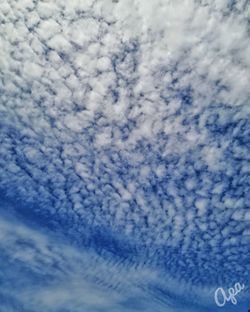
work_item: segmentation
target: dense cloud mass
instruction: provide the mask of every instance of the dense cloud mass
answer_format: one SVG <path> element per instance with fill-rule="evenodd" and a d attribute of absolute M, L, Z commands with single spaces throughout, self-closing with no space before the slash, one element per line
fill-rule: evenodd
<path fill-rule="evenodd" d="M 249 34 L 250 6 L 247 0 L 230 1 L 220 0 L 118 0 L 70 0 L 1 0 L 0 5 L 0 134 L 1 146 L 0 169 L 1 213 L 0 232 L 0 259 L 4 264 L 0 274 L 4 287 L 0 291 L 3 310 L 13 312 L 151 311 L 178 312 L 185 307 L 191 311 L 216 311 L 213 295 L 214 289 L 221 286 L 228 288 L 238 281 L 245 284 L 244 292 L 238 295 L 239 304 L 235 307 L 229 302 L 225 311 L 241 311 L 249 295 L 250 275 L 250 91 L 250 45 Z"/>

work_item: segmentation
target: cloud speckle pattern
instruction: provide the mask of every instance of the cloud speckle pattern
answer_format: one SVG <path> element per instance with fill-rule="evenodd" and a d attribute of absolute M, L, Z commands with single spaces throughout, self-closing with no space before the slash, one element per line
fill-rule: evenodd
<path fill-rule="evenodd" d="M 5 263 L 1 277 L 4 287 L 0 292 L 0 298 L 8 311 L 94 311 L 180 311 L 184 305 L 191 311 L 209 311 L 216 308 L 213 298 L 213 290 L 222 285 L 228 288 L 235 282 L 250 283 L 250 212 L 250 118 L 250 52 L 249 25 L 250 7 L 248 1 L 192 1 L 151 1 L 135 0 L 123 1 L 99 0 L 69 1 L 3 0 L 0 4 L 0 125 L 1 155 L 0 159 L 1 221 L 1 261 L 12 261 L 13 270 Z M 247 286 L 239 301 L 243 302 L 249 293 Z M 241 303 L 233 309 L 242 309 Z M 14 277 L 20 273 L 20 281 Z M 227 312 L 233 307 L 228 304 Z"/>

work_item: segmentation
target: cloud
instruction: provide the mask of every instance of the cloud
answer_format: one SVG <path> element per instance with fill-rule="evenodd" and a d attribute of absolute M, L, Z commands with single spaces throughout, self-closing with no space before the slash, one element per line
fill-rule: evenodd
<path fill-rule="evenodd" d="M 82 311 L 83 308 L 89 311 L 133 311 L 149 311 L 153 308 L 157 311 L 164 311 L 173 300 L 172 295 L 162 296 L 161 291 L 164 292 L 164 287 L 159 277 L 159 273 L 148 266 L 140 264 L 131 264 L 105 252 L 99 255 L 92 249 L 82 250 L 69 245 L 51 232 L 45 232 L 23 224 L 18 221 L 5 216 L 0 223 L 1 245 L 0 243 L 2 265 L 1 274 L 3 281 L 0 296 L 4 298 L 2 305 L 14 310 L 18 306 L 20 311 L 59 311 L 73 309 L 73 311 Z M 178 295 L 179 291 L 173 288 L 172 292 Z M 178 311 L 173 310 L 169 307 L 169 311 Z M 167 284 L 171 283 L 169 279 Z"/>
<path fill-rule="evenodd" d="M 3 1 L 0 10 L 2 25 L 0 32 L 0 85 L 1 93 L 0 118 L 1 130 L 0 187 L 3 198 L 11 203 L 11 214 L 24 222 L 31 222 L 33 227 L 62 234 L 66 242 L 85 249 L 92 248 L 97 253 L 110 253 L 131 263 L 145 263 L 152 271 L 163 272 L 186 290 L 190 282 L 209 307 L 212 288 L 222 284 L 228 288 L 235 281 L 249 283 L 249 166 L 249 114 L 250 46 L 248 26 L 249 5 L 247 1 L 228 2 L 220 0 L 208 1 L 144 1 L 140 0 L 120 1 L 103 0 L 97 1 L 72 1 L 66 4 L 62 0 L 34 2 L 26 0 L 17 1 Z M 28 308 L 25 298 L 34 298 L 34 308 L 38 301 L 55 309 L 70 309 L 74 301 L 97 310 L 109 304 L 109 300 L 97 293 L 92 301 L 91 294 L 96 286 L 89 286 L 92 282 L 80 282 L 77 277 L 83 273 L 78 267 L 67 283 L 45 284 L 31 296 L 32 289 L 16 301 L 19 310 Z M 23 233 L 22 224 L 11 235 L 10 226 L 3 223 L 3 240 L 15 248 L 8 251 L 7 244 L 2 247 L 8 258 L 22 263 L 21 268 L 32 265 L 32 277 L 27 280 L 28 286 L 41 275 L 41 264 L 48 257 L 49 249 L 17 248 L 16 237 L 34 235 Z M 50 256 L 53 264 L 55 254 L 68 258 L 62 266 L 77 262 L 68 255 L 68 248 L 63 255 L 56 248 Z M 70 289 L 79 289 L 92 289 L 81 299 L 80 292 L 71 295 Z M 115 310 L 123 296 L 118 292 L 112 301 Z M 50 264 L 45 264 L 51 275 L 57 274 L 55 270 L 50 271 Z M 67 299 L 59 301 L 60 291 Z M 145 298 L 141 288 L 137 297 Z M 130 264 L 123 267 L 126 274 Z M 89 255 L 85 263 L 92 263 Z M 33 244 L 41 246 L 40 239 Z M 194 295 L 191 300 L 198 305 Z M 53 288 L 55 295 L 50 297 Z"/>

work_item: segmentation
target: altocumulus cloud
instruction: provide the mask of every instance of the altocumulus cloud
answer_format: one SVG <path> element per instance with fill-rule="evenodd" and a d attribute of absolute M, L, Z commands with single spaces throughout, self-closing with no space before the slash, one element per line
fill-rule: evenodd
<path fill-rule="evenodd" d="M 182 311 L 216 311 L 214 292 L 217 287 L 229 288 L 236 282 L 245 283 L 245 290 L 237 296 L 238 305 L 227 304 L 224 311 L 243 311 L 249 309 L 250 257 L 250 118 L 250 53 L 249 26 L 250 8 L 249 1 L 199 0 L 157 0 L 153 1 L 133 0 L 122 1 L 102 0 L 66 1 L 58 0 L 1 0 L 0 5 L 0 138 L 1 142 L 0 175 L 1 213 L 0 230 L 1 268 L 0 311 L 50 312 L 149 311 L 177 312 Z"/>

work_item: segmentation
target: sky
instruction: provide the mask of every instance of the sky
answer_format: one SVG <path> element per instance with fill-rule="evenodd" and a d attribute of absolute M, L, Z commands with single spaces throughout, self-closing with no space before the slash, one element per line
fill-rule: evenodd
<path fill-rule="evenodd" d="M 250 132 L 250 2 L 246 0 L 56 0 L 0 0 L 0 276 L 0 312 L 235 312 L 247 312 L 250 307 Z M 236 303 L 229 299 L 223 307 L 217 307 L 215 300 L 215 291 L 222 287 L 228 297 L 237 282 L 244 288 L 235 295 Z"/>

